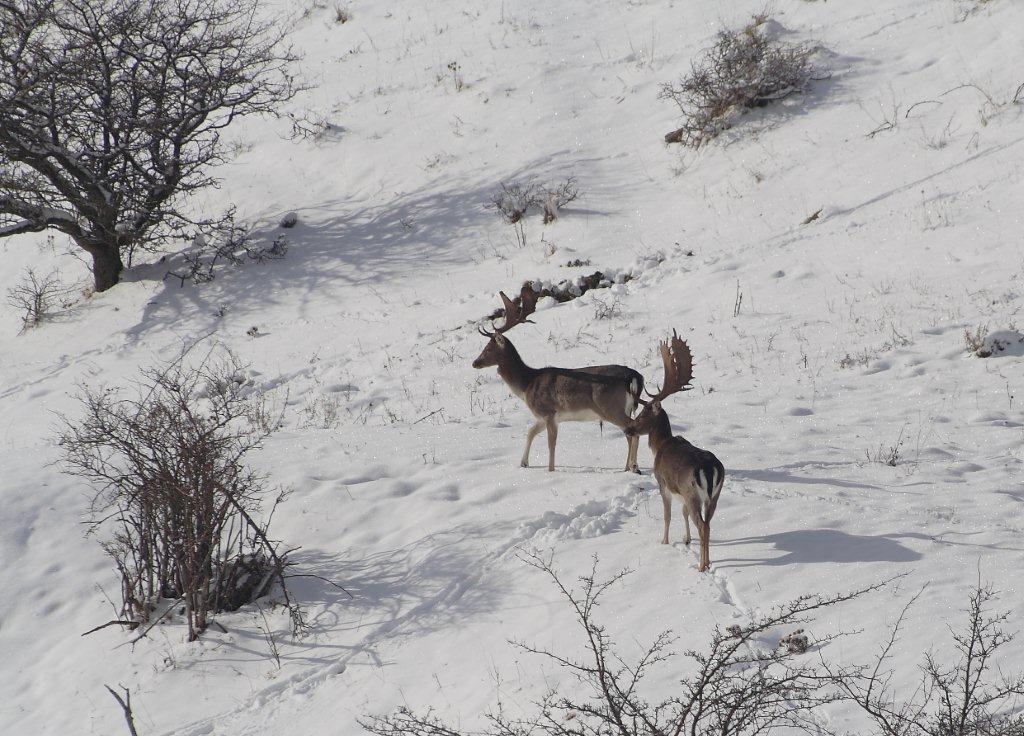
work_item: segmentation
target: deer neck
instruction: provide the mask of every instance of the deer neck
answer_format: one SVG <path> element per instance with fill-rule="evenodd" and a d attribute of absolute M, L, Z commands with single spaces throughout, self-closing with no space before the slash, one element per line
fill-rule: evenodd
<path fill-rule="evenodd" d="M 536 370 L 526 365 L 511 342 L 508 342 L 508 347 L 498 365 L 498 373 L 516 395 L 522 397 L 534 377 Z"/>
<path fill-rule="evenodd" d="M 649 434 L 649 446 L 653 454 L 657 456 L 661 448 L 672 439 L 672 433 L 670 421 L 666 412 L 662 412 L 656 420 Z"/>

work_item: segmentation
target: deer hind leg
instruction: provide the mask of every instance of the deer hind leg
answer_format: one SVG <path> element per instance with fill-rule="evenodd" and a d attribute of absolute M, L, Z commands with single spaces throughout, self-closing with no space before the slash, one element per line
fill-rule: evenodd
<path fill-rule="evenodd" d="M 710 524 L 706 521 L 702 521 L 698 523 L 698 529 L 700 536 L 700 562 L 698 570 L 702 572 L 707 570 L 710 565 L 709 545 L 710 537 Z"/>
<path fill-rule="evenodd" d="M 688 505 L 684 503 L 683 508 L 683 512 L 685 527 L 685 537 L 684 541 L 685 545 L 689 546 L 692 540 L 691 538 L 690 519 L 690 510 Z"/>
<path fill-rule="evenodd" d="M 537 434 L 545 429 L 545 422 L 542 420 L 538 420 L 530 429 L 528 432 L 525 448 L 521 461 L 521 467 L 529 467 L 529 456 L 532 443 Z"/>
<path fill-rule="evenodd" d="M 549 458 L 548 471 L 554 471 L 555 467 L 555 449 L 557 438 L 557 422 L 552 418 L 546 419 L 546 425 L 549 454 Z"/>
<path fill-rule="evenodd" d="M 669 544 L 669 531 L 671 515 L 671 495 L 662 488 L 661 493 L 663 504 L 663 508 L 664 530 L 661 544 L 665 545 Z"/>
<path fill-rule="evenodd" d="M 628 450 L 626 467 L 625 470 L 629 472 L 640 474 L 637 459 L 637 454 L 639 443 L 639 436 L 627 436 Z"/>

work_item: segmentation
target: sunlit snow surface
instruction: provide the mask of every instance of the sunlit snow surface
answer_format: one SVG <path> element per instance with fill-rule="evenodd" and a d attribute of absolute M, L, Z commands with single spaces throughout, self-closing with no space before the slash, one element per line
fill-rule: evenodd
<path fill-rule="evenodd" d="M 1024 262 L 1024 106 L 1009 103 L 1019 83 L 1024 6 L 1011 0 L 975 4 L 950 0 L 772 3 L 785 39 L 818 43 L 822 79 L 805 95 L 749 115 L 698 154 L 662 144 L 678 120 L 658 86 L 683 74 L 721 26 L 743 23 L 763 2 L 577 0 L 350 2 L 351 21 L 337 25 L 333 5 L 296 18 L 295 39 L 311 89 L 291 106 L 333 124 L 319 140 L 287 141 L 288 121 L 249 121 L 233 132 L 242 153 L 222 171 L 225 185 L 196 204 L 213 213 L 232 201 L 272 239 L 285 212 L 299 214 L 286 260 L 225 271 L 199 288 L 161 278 L 180 261 L 136 266 L 121 284 L 21 336 L 15 310 L 0 310 L 0 733 L 107 734 L 124 732 L 121 712 L 102 685 L 131 687 L 140 734 L 357 734 L 357 718 L 408 704 L 471 728 L 489 707 L 518 713 L 554 683 L 576 686 L 548 663 L 513 648 L 510 639 L 576 653 L 581 643 L 568 610 L 541 574 L 518 560 L 517 549 L 550 551 L 570 582 L 600 556 L 600 571 L 635 570 L 606 599 L 600 615 L 627 654 L 671 628 L 679 651 L 702 646 L 714 624 L 727 625 L 802 593 L 839 592 L 905 573 L 898 586 L 832 610 L 808 631 L 860 631 L 826 648 L 836 662 L 865 662 L 911 595 L 927 584 L 896 651 L 897 685 L 913 682 L 921 652 L 946 646 L 944 623 L 957 623 L 966 592 L 980 577 L 997 585 L 1015 631 L 1023 623 L 1024 369 L 1016 347 L 983 359 L 968 355 L 964 330 L 1020 333 Z M 250 380 L 285 407 L 285 425 L 253 462 L 294 496 L 275 514 L 273 535 L 295 546 L 299 570 L 338 581 L 352 597 L 313 577 L 292 581 L 313 626 L 307 638 L 293 641 L 283 612 L 268 612 L 282 656 L 277 669 L 254 608 L 218 617 L 225 628 L 187 645 L 181 624 L 161 625 L 135 647 L 117 626 L 79 636 L 112 618 L 117 581 L 97 542 L 82 535 L 88 488 L 56 467 L 55 413 L 75 415 L 77 386 L 118 385 L 210 332 L 251 366 Z M 469 367 L 484 343 L 473 324 L 523 281 L 637 267 L 637 280 L 544 310 L 509 334 L 530 365 L 626 362 L 660 384 L 656 340 L 676 327 L 696 358 L 696 390 L 666 400 L 677 431 L 719 455 L 729 474 L 712 528 L 711 573 L 699 574 L 677 510 L 670 547 L 660 546 L 661 506 L 644 443 L 639 478 L 622 472 L 627 445 L 615 427 L 571 423 L 560 430 L 556 473 L 545 472 L 543 437 L 533 445 L 533 469 L 517 466 L 530 416 L 493 371 Z M 546 228 L 534 214 L 525 221 L 526 248 L 485 204 L 501 181 L 553 181 L 576 175 L 583 195 Z M 25 265 L 85 279 L 62 239 L 35 235 L 2 241 L 1 291 L 15 284 Z M 681 660 L 658 668 L 648 682 L 651 698 L 670 693 L 684 666 Z M 863 728 L 860 715 L 838 706 L 828 712 L 837 729 Z M 1006 665 L 1024 662 L 1024 641 L 1006 650 Z M 874 461 L 897 448 L 895 467 Z M 867 137 L 889 118 L 896 127 Z"/>

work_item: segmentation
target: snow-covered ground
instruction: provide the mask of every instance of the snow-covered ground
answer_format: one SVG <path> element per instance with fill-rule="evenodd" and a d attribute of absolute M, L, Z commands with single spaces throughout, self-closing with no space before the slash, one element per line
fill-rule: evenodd
<path fill-rule="evenodd" d="M 511 639 L 572 651 L 579 641 L 569 612 L 542 575 L 517 559 L 518 549 L 550 550 L 568 579 L 587 570 L 595 554 L 604 573 L 633 568 L 602 606 L 602 618 L 629 652 L 671 627 L 680 651 L 704 644 L 711 630 L 806 592 L 839 592 L 905 573 L 899 585 L 832 610 L 819 626 L 862 631 L 829 647 L 835 661 L 864 662 L 912 594 L 926 585 L 898 649 L 899 682 L 911 682 L 922 651 L 939 649 L 978 577 L 996 584 L 1015 628 L 1023 623 L 1024 373 L 1019 346 L 982 359 L 967 354 L 964 329 L 1020 334 L 1024 269 L 1024 107 L 1011 101 L 1020 83 L 1024 6 L 1013 1 L 891 0 L 832 2 L 776 0 L 771 8 L 787 39 L 820 43 L 817 62 L 831 74 L 803 96 L 753 114 L 698 154 L 661 143 L 678 111 L 657 96 L 660 83 L 677 79 L 719 28 L 743 22 L 764 3 L 732 0 L 506 0 L 501 2 L 348 2 L 352 20 L 338 25 L 333 4 L 297 14 L 294 36 L 311 89 L 292 108 L 333 124 L 318 140 L 288 141 L 283 121 L 248 122 L 236 132 L 240 155 L 202 205 L 214 211 L 233 201 L 272 238 L 284 212 L 299 213 L 286 260 L 225 271 L 202 287 L 160 280 L 174 262 L 137 266 L 125 282 L 21 336 L 15 310 L 0 311 L 0 733 L 112 734 L 125 727 L 103 684 L 131 687 L 141 734 L 360 733 L 357 718 L 406 705 L 470 726 L 493 706 L 524 708 L 562 675 L 509 645 Z M 75 415 L 77 386 L 119 385 L 209 333 L 250 365 L 254 382 L 285 406 L 285 426 L 253 460 L 274 482 L 295 490 L 274 518 L 273 535 L 297 546 L 301 570 L 340 582 L 352 597 L 313 577 L 293 581 L 313 625 L 309 636 L 291 640 L 284 613 L 273 613 L 281 662 L 274 663 L 254 607 L 218 618 L 226 628 L 188 645 L 181 624 L 162 625 L 134 647 L 117 627 L 79 636 L 109 618 L 116 579 L 96 540 L 82 536 L 88 489 L 55 466 L 54 413 Z M 697 390 L 667 400 L 676 430 L 720 456 L 729 473 L 712 530 L 712 572 L 700 574 L 677 517 L 670 547 L 659 546 L 662 512 L 644 443 L 640 477 L 623 473 L 626 445 L 617 429 L 587 424 L 562 426 L 555 474 L 543 470 L 544 441 L 534 443 L 534 468 L 517 467 L 529 415 L 493 371 L 469 366 L 484 344 L 474 324 L 526 278 L 564 278 L 596 269 L 634 269 L 638 279 L 539 313 L 509 335 L 531 365 L 625 362 L 660 383 L 656 341 L 675 327 L 695 352 Z M 555 181 L 573 175 L 584 193 L 551 226 L 529 217 L 524 248 L 485 203 L 503 180 Z M 39 235 L 4 241 L 0 291 L 15 283 L 25 265 L 59 266 L 68 281 L 84 276 L 61 242 Z M 829 712 L 838 728 L 862 727 L 859 715 L 839 706 Z M 670 664 L 659 669 L 651 687 L 667 692 L 680 673 Z M 1024 661 L 1024 641 L 1016 641 L 1006 662 Z M 896 448 L 896 466 L 876 461 Z"/>

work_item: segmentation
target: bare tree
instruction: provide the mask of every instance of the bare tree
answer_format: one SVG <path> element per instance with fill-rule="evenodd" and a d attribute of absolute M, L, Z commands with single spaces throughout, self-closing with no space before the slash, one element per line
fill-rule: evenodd
<path fill-rule="evenodd" d="M 116 284 L 136 250 L 152 248 L 172 237 L 216 222 L 194 218 L 185 205 L 189 195 L 218 183 L 209 170 L 226 159 L 228 149 L 221 137 L 223 129 L 240 117 L 270 112 L 300 89 L 288 69 L 296 57 L 284 43 L 285 29 L 276 20 L 263 20 L 258 0 L 0 0 L 0 237 L 52 229 L 63 232 L 91 256 L 96 291 L 103 291 Z"/>
<path fill-rule="evenodd" d="M 657 703 L 647 702 L 642 692 L 642 682 L 654 667 L 670 659 L 673 637 L 665 631 L 636 659 L 630 662 L 620 656 L 608 631 L 596 621 L 595 610 L 603 593 L 627 573 L 620 573 L 603 582 L 596 579 L 596 567 L 580 579 L 581 591 L 572 591 L 561 581 L 549 560 L 530 555 L 526 561 L 546 573 L 573 610 L 585 643 L 586 658 L 577 659 L 519 643 L 521 649 L 547 657 L 583 685 L 583 694 L 575 697 L 549 691 L 527 718 L 512 719 L 499 712 L 488 715 L 489 725 L 481 734 L 489 736 L 698 736 L 705 733 L 720 736 L 758 736 L 789 727 L 810 731 L 818 730 L 810 711 L 833 698 L 825 668 L 788 642 L 775 637 L 776 646 L 765 643 L 779 632 L 807 620 L 811 614 L 882 587 L 878 585 L 839 596 L 804 596 L 756 616 L 747 624 L 714 629 L 707 650 L 686 652 L 696 671 L 680 681 L 679 694 Z M 469 733 L 446 725 L 431 713 L 419 714 L 402 708 L 392 715 L 369 719 L 361 725 L 378 736 L 465 736 Z M 826 636 L 809 645 L 815 650 L 834 637 Z"/>
<path fill-rule="evenodd" d="M 84 417 L 62 418 L 63 428 L 59 439 L 68 473 L 88 479 L 97 489 L 91 505 L 90 531 L 104 536 L 103 546 L 114 562 L 121 579 L 122 608 L 118 622 L 136 629 L 171 602 L 185 604 L 190 641 L 201 635 L 215 612 L 235 609 L 269 592 L 276 583 L 291 611 L 295 629 L 302 626 L 301 612 L 292 604 L 285 583 L 286 556 L 268 536 L 266 523 L 258 521 L 268 496 L 275 507 L 285 495 L 268 491 L 263 477 L 245 467 L 245 455 L 258 448 L 278 423 L 263 415 L 267 410 L 260 397 L 247 388 L 239 365 L 230 357 L 215 360 L 208 356 L 196 367 L 185 366 L 184 356 L 167 367 L 144 370 L 132 396 L 108 388 L 84 391 Z"/>

